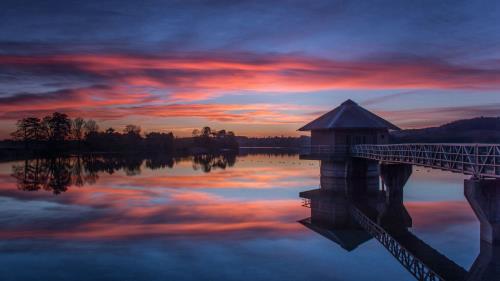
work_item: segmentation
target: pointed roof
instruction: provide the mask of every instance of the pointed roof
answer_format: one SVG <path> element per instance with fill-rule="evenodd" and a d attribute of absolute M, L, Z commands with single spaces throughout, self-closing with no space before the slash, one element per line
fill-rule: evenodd
<path fill-rule="evenodd" d="M 397 126 L 367 110 L 363 108 L 353 101 L 349 99 L 339 106 L 316 119 L 299 129 L 299 131 L 321 130 L 332 129 L 348 129 L 352 128 L 365 129 L 380 129 L 401 130 Z"/>

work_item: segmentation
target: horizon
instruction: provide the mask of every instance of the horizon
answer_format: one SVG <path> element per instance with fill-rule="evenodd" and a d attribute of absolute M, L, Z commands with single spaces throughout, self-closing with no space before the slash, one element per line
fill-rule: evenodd
<path fill-rule="evenodd" d="M 305 7 L 294 1 L 272 6 L 264 1 L 243 2 L 205 1 L 153 2 L 137 7 L 131 2 L 35 2 L 28 4 L 6 1 L 1 4 L 0 24 L 11 27 L 0 30 L 0 76 L 2 87 L 0 91 L 0 139 L 8 138 L 18 119 L 28 116 L 41 117 L 55 111 L 98 121 L 102 128 L 113 127 L 119 129 L 129 124 L 138 124 L 146 131 L 172 132 L 177 136 L 189 136 L 193 129 L 203 126 L 234 131 L 238 135 L 253 137 L 280 136 L 299 136 L 298 128 L 350 98 L 369 110 L 404 129 L 438 126 L 452 121 L 482 116 L 495 118 L 500 110 L 500 37 L 499 6 L 494 3 L 444 2 L 394 3 L 388 0 L 385 4 L 336 1 L 319 1 Z"/>
<path fill-rule="evenodd" d="M 98 132 L 104 132 L 109 129 L 113 129 L 115 133 L 124 134 L 126 127 L 131 125 L 138 127 L 140 131 L 139 135 L 144 136 L 150 133 L 172 133 L 174 138 L 189 138 L 193 137 L 194 130 L 199 130 L 205 127 L 209 127 L 214 133 L 221 130 L 234 133 L 236 137 L 257 138 L 290 138 L 312 137 L 307 133 L 302 133 L 297 130 L 298 135 L 265 135 L 261 136 L 243 135 L 236 132 L 231 131 L 224 128 L 211 128 L 208 126 L 201 126 L 198 128 L 194 128 L 189 134 L 181 135 L 175 134 L 174 132 L 166 130 L 142 130 L 141 124 L 127 124 L 122 127 L 100 127 L 100 123 L 97 123 L 98 127 Z M 400 128 L 404 130 L 423 129 L 436 128 L 450 124 L 455 122 L 471 120 L 486 118 L 500 118 L 500 114 L 499 116 L 480 116 L 472 117 L 464 119 L 459 119 L 429 127 L 411 128 Z M 10 135 L 8 138 L 0 139 L 0 141 L 10 141 L 15 139 Z M 33 116 L 26 116 L 22 118 L 35 117 L 41 119 L 42 121 L 43 117 Z M 69 116 L 67 117 L 71 120 L 77 117 Z M 320 115 L 314 118 L 320 117 Z M 89 120 L 94 120 L 92 119 L 86 119 Z"/>

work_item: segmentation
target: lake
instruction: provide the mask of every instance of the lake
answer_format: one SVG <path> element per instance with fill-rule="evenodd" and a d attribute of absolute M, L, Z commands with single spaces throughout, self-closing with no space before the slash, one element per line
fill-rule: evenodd
<path fill-rule="evenodd" d="M 297 222 L 310 216 L 311 210 L 302 206 L 299 192 L 318 188 L 320 180 L 319 161 L 302 160 L 295 154 L 247 154 L 240 156 L 206 156 L 175 158 L 157 156 L 153 159 L 109 157 L 43 159 L 0 163 L 0 280 L 259 280 L 414 280 L 413 276 L 375 239 L 368 240 L 349 251 Z M 479 223 L 463 194 L 463 181 L 467 176 L 415 167 L 404 189 L 404 204 L 414 222 L 409 231 L 468 271 L 479 253 Z"/>

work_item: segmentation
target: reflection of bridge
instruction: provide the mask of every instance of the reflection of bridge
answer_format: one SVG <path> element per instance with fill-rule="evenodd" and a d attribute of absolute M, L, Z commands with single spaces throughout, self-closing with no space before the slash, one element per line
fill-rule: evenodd
<path fill-rule="evenodd" d="M 305 226 L 338 244 L 347 251 L 351 251 L 373 237 L 379 241 L 417 280 L 428 281 L 448 280 L 463 281 L 496 280 L 500 273 L 500 247 L 481 241 L 481 251 L 469 272 L 417 237 L 408 229 L 412 224 L 412 220 L 403 203 L 403 197 L 402 188 L 411 174 L 411 170 L 405 165 L 386 165 L 381 166 L 381 174 L 384 190 L 377 189 L 380 183 L 367 178 L 363 179 L 355 178 L 338 178 L 322 175 L 322 188 L 301 192 L 299 196 L 304 199 L 303 206 L 311 208 L 311 216 L 299 222 Z"/>
<path fill-rule="evenodd" d="M 356 207 L 352 206 L 351 211 L 351 215 L 360 226 L 380 242 L 417 280 L 433 281 L 442 280 L 464 280 L 467 272 L 461 267 L 456 264 L 419 239 L 408 231 L 403 235 L 401 235 L 397 238 L 394 237 L 381 226 L 372 220 Z"/>
<path fill-rule="evenodd" d="M 303 148 L 300 154 L 300 159 L 321 160 L 321 189 L 303 192 L 299 196 L 308 200 L 305 205 L 311 207 L 311 218 L 300 222 L 306 226 L 351 250 L 365 241 L 362 235 L 352 235 L 360 226 L 378 240 L 419 280 L 497 280 L 500 276 L 500 266 L 493 257 L 499 256 L 500 234 L 500 145 L 470 144 L 389 144 L 389 131 L 400 130 L 397 126 L 365 109 L 349 99 L 336 108 L 305 125 L 299 131 L 311 131 L 311 145 Z M 413 223 L 403 204 L 403 187 L 411 173 L 412 165 L 421 166 L 472 175 L 470 179 L 464 181 L 464 193 L 480 222 L 481 252 L 469 273 L 413 235 L 407 230 Z M 379 190 L 379 175 L 382 179 L 383 185 L 387 190 Z M 352 226 L 353 217 L 357 224 Z"/>

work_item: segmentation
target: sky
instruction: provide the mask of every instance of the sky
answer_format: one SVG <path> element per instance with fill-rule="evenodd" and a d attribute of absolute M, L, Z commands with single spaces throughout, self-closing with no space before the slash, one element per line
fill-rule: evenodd
<path fill-rule="evenodd" d="M 127 124 L 139 124 L 144 131 L 172 131 L 178 136 L 189 136 L 193 129 L 208 126 L 218 129 L 234 130 L 237 135 L 258 136 L 299 135 L 298 128 L 349 98 L 403 128 L 416 128 L 440 125 L 457 119 L 500 115 L 500 1 L 198 1 L 42 1 L 2 0 L 0 6 L 0 138 L 8 137 L 18 119 L 29 116 L 42 117 L 55 111 L 97 120 L 102 129 L 110 127 L 120 130 Z"/>

